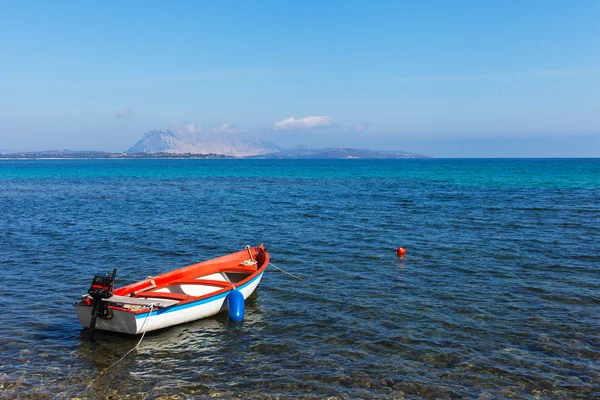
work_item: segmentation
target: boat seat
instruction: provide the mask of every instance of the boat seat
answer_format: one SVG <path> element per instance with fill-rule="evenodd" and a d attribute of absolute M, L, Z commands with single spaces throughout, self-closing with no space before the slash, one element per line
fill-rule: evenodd
<path fill-rule="evenodd" d="M 150 306 L 151 304 L 155 304 L 159 307 L 167 307 L 176 304 L 180 301 L 176 300 L 172 300 L 166 299 L 157 301 L 141 298 L 137 298 L 126 296 L 122 296 L 114 295 L 110 297 L 101 300 L 112 304 L 124 304 L 142 306 Z"/>
<path fill-rule="evenodd" d="M 187 300 L 191 297 L 186 294 L 175 293 L 165 292 L 155 292 L 147 291 L 145 292 L 140 292 L 135 294 L 134 297 L 143 298 L 151 298 L 166 299 L 184 301 L 182 300 Z"/>
<path fill-rule="evenodd" d="M 180 280 L 171 283 L 171 285 L 175 284 L 180 285 L 202 285 L 222 287 L 229 288 L 233 288 L 236 286 L 230 282 L 216 280 L 200 279 L 184 279 Z"/>
<path fill-rule="evenodd" d="M 233 266 L 221 269 L 219 272 L 230 273 L 242 273 L 251 274 L 257 271 L 257 266 L 255 265 L 251 266 L 247 266 L 237 265 L 238 266 Z"/>

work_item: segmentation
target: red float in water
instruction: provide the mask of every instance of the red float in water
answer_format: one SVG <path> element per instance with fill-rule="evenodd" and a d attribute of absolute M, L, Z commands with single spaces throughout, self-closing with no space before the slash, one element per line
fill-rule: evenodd
<path fill-rule="evenodd" d="M 406 254 L 406 252 L 404 248 L 400 247 L 396 250 L 396 252 L 397 256 L 402 257 Z"/>

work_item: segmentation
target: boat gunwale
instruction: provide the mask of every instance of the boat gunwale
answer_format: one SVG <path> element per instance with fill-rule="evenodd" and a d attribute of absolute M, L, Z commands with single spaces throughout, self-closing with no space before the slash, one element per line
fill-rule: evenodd
<path fill-rule="evenodd" d="M 194 298 L 187 301 L 183 301 L 164 308 L 156 308 L 152 310 L 150 315 L 158 315 L 187 308 L 198 306 L 225 297 L 227 293 L 233 290 L 242 289 L 254 281 L 262 276 L 262 270 L 261 273 L 256 275 L 250 281 L 231 290 L 214 292 L 209 295 Z M 136 319 L 146 316 L 150 313 L 150 310 L 130 310 L 128 309 L 124 311 L 132 312 L 135 316 Z M 193 304 L 198 303 L 200 304 Z"/>
<path fill-rule="evenodd" d="M 153 316 L 171 310 L 176 307 L 186 306 L 192 303 L 199 302 L 204 302 L 213 297 L 220 297 L 226 293 L 234 290 L 241 289 L 261 275 L 269 264 L 270 258 L 269 254 L 261 243 L 260 245 L 251 249 L 256 251 L 253 257 L 256 259 L 261 249 L 264 255 L 264 260 L 261 266 L 239 282 L 230 282 L 233 287 L 226 287 L 206 294 L 201 296 L 190 296 L 186 299 L 175 304 L 152 311 Z M 196 269 L 202 267 L 208 267 L 212 264 L 224 264 L 213 271 L 209 270 L 211 274 L 222 272 L 226 273 L 247 272 L 239 265 L 231 265 L 231 262 L 244 253 L 248 251 L 247 249 L 208 260 L 193 264 L 153 277 L 155 279 L 160 277 L 176 275 L 182 273 L 191 273 Z M 149 313 L 149 309 L 133 309 L 121 307 L 111 304 L 107 308 L 136 315 L 136 318 Z M 144 282 L 150 282 L 148 278 L 114 290 L 116 295 L 123 295 L 123 292 L 128 293 L 129 288 L 134 288 Z M 183 279 L 181 277 L 170 282 L 165 282 L 148 289 L 152 289 L 170 284 L 177 284 L 177 280 Z M 74 304 L 74 306 L 87 306 L 92 307 L 92 304 L 85 301 L 81 301 Z M 229 269 L 224 265 L 230 264 Z M 133 289 L 130 293 L 135 293 Z M 140 288 L 138 291 L 145 290 Z M 226 262 L 228 258 L 230 261 Z"/>

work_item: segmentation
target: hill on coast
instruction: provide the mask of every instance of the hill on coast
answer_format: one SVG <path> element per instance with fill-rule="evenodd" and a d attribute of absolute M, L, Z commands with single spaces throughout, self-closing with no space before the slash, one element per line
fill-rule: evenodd
<path fill-rule="evenodd" d="M 182 154 L 216 154 L 234 157 L 242 157 L 260 155 L 280 151 L 281 148 L 270 142 L 228 137 L 221 134 L 216 134 L 200 136 L 189 134 L 176 132 L 166 129 L 160 130 L 152 130 L 146 133 L 139 141 L 125 152 L 129 154 L 154 154 L 159 153 Z"/>
<path fill-rule="evenodd" d="M 133 146 L 125 152 L 129 154 L 155 154 L 159 153 L 180 154 L 217 154 L 234 157 L 263 158 L 283 159 L 290 158 L 426 158 L 424 155 L 399 151 L 380 151 L 365 149 L 339 148 L 328 148 L 320 149 L 302 148 L 283 150 L 272 142 L 233 138 L 218 134 L 200 136 L 163 129 L 149 131 Z"/>
<path fill-rule="evenodd" d="M 349 158 L 385 159 L 396 158 L 430 158 L 424 155 L 399 151 L 381 151 L 366 149 L 340 148 L 327 148 L 321 149 L 300 148 L 296 149 L 284 150 L 259 156 L 254 156 L 250 158 L 292 159 L 309 158 L 332 158 L 336 159 Z"/>

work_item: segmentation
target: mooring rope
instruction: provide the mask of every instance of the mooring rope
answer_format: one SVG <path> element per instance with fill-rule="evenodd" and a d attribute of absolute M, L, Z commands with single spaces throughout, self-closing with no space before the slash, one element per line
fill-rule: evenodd
<path fill-rule="evenodd" d="M 133 351 L 138 348 L 144 338 L 146 332 L 144 328 L 150 317 L 154 307 L 158 305 L 157 303 L 149 303 L 150 309 L 148 315 L 144 321 L 141 327 L 141 331 L 143 331 L 142 335 L 140 339 L 136 345 L 126 353 L 118 360 L 109 366 L 104 369 L 101 373 L 88 384 L 81 394 L 85 393 L 104 373 L 115 366 L 119 363 L 128 355 Z"/>
<path fill-rule="evenodd" d="M 303 280 L 302 278 L 295 275 L 286 271 L 279 267 L 271 263 L 268 264 L 275 268 L 282 272 L 283 272 L 288 275 L 293 277 L 294 278 L 298 280 Z"/>

